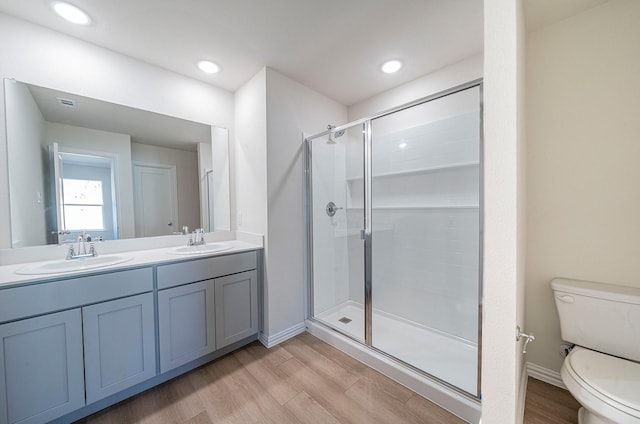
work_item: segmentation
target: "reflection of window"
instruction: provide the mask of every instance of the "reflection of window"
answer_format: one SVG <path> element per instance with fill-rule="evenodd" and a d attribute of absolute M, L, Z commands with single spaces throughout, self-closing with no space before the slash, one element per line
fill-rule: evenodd
<path fill-rule="evenodd" d="M 104 230 L 103 209 L 103 200 L 102 181 L 96 180 L 91 180 L 69 179 L 65 178 L 63 181 L 63 202 L 65 226 L 66 230 Z"/>

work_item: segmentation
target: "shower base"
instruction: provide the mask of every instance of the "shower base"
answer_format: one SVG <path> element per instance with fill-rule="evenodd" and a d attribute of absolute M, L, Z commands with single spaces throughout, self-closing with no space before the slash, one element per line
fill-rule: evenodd
<path fill-rule="evenodd" d="M 474 395 L 477 391 L 477 366 L 478 356 L 477 345 L 462 339 L 448 335 L 388 313 L 373 309 L 372 342 L 373 347 L 433 376 Z M 329 326 L 362 342 L 364 341 L 364 305 L 351 301 L 347 301 L 314 317 Z"/>

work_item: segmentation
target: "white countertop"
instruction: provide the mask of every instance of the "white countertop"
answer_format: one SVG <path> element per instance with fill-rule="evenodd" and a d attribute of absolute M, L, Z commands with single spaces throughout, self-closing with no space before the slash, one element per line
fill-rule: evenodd
<path fill-rule="evenodd" d="M 252 241 L 234 240 L 219 241 L 229 245 L 230 249 L 220 251 L 183 255 L 177 255 L 173 253 L 177 247 L 183 246 L 183 244 L 160 248 L 106 253 L 100 256 L 107 256 L 115 254 L 132 258 L 125 262 L 96 268 L 67 272 L 31 275 L 17 274 L 16 271 L 25 267 L 48 261 L 39 261 L 9 264 L 0 266 L 0 288 L 8 288 L 13 286 L 48 281 L 93 274 L 159 264 L 179 262 L 208 257 L 219 256 L 262 249 L 261 240 L 242 237 Z M 100 255 L 100 248 L 98 244 L 97 248 Z"/>

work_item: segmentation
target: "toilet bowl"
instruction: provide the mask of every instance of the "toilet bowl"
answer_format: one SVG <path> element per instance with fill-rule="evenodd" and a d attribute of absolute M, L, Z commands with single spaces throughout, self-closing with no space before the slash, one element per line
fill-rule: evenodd
<path fill-rule="evenodd" d="M 579 424 L 640 424 L 640 363 L 619 358 L 576 346 L 567 357 L 562 365 L 561 376 L 563 381 L 576 400 L 583 406 L 579 414 Z"/>
<path fill-rule="evenodd" d="M 556 278 L 551 283 L 560 320 L 562 339 L 576 345 L 564 360 L 561 370 L 561 377 L 570 392 L 582 406 L 578 416 L 580 424 L 640 424 L 640 288 Z"/>

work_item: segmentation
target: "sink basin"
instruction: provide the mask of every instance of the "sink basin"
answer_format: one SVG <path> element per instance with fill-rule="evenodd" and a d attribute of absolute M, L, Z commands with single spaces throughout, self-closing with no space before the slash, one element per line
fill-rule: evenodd
<path fill-rule="evenodd" d="M 103 267 L 126 262 L 132 259 L 132 257 L 117 255 L 108 255 L 104 256 L 100 256 L 69 260 L 62 260 L 30 264 L 16 270 L 16 274 L 30 275 L 43 274 L 61 273 L 79 271 Z"/>
<path fill-rule="evenodd" d="M 179 255 L 190 255 L 210 253 L 214 252 L 227 250 L 233 247 L 225 243 L 210 243 L 203 245 L 185 246 L 176 248 L 168 253 Z"/>

